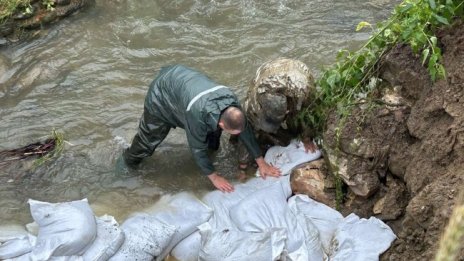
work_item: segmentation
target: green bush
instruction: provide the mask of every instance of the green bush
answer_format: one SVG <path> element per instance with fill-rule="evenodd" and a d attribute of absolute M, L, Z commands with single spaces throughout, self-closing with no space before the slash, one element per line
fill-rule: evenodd
<path fill-rule="evenodd" d="M 322 74 L 317 81 L 317 92 L 315 97 L 310 101 L 309 106 L 303 109 L 297 116 L 295 120 L 301 127 L 314 129 L 316 136 L 321 136 L 325 128 L 327 117 L 332 110 L 336 110 L 339 120 L 334 133 L 338 144 L 346 117 L 351 114 L 351 108 L 361 100 L 368 101 L 371 93 L 377 88 L 379 82 L 378 75 L 378 65 L 383 55 L 395 45 L 399 43 L 404 43 L 410 45 L 413 51 L 421 55 L 422 64 L 427 67 L 432 81 L 444 77 L 446 72 L 441 62 L 442 54 L 437 42 L 437 38 L 434 33 L 437 28 L 450 25 L 454 19 L 458 18 L 462 19 L 464 13 L 463 9 L 464 1 L 442 0 L 405 0 L 395 8 L 389 19 L 374 26 L 367 22 L 360 22 L 355 30 L 359 31 L 366 27 L 372 29 L 372 35 L 366 43 L 357 51 L 339 50 L 336 62 L 331 68 L 324 70 Z M 336 182 L 337 209 L 340 205 L 343 197 L 342 192 L 342 183 L 337 170 L 333 169 Z M 367 107 L 371 108 L 374 103 L 369 103 Z M 335 153 L 340 152 L 335 147 Z"/>
<path fill-rule="evenodd" d="M 368 97 L 377 85 L 377 75 L 378 63 L 383 55 L 396 44 L 401 43 L 409 44 L 415 53 L 420 53 L 422 57 L 422 64 L 427 67 L 432 80 L 444 77 L 445 71 L 441 62 L 442 56 L 441 51 L 437 44 L 437 38 L 434 33 L 437 28 L 448 25 L 456 18 L 462 18 L 464 1 L 442 0 L 405 0 L 395 8 L 391 17 L 386 21 L 374 26 L 367 22 L 360 22 L 355 30 L 360 30 L 368 26 L 373 32 L 368 41 L 358 50 L 354 52 L 347 50 L 339 50 L 336 63 L 330 68 L 325 70 L 317 81 L 318 91 L 315 99 L 311 101 L 310 105 L 301 112 L 296 119 L 302 126 L 310 126 L 316 130 L 319 136 L 322 132 L 326 121 L 326 116 L 331 109 L 336 108 L 341 118 L 350 115 L 350 108 L 359 97 Z"/>
<path fill-rule="evenodd" d="M 0 23 L 4 21 L 5 21 L 5 19 L 9 17 L 17 10 L 21 10 L 24 12 L 30 11 L 30 0 L 0 0 Z"/>

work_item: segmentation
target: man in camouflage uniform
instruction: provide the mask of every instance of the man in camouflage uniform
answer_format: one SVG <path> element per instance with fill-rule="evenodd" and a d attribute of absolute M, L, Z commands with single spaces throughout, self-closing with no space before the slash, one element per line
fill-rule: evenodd
<path fill-rule="evenodd" d="M 249 89 L 247 95 L 244 105 L 244 109 L 258 139 L 258 143 L 262 146 L 264 150 L 274 145 L 287 146 L 293 138 L 300 136 L 304 142 L 306 150 L 312 152 L 316 150 L 316 145 L 312 142 L 310 129 L 305 129 L 295 121 L 295 117 L 301 109 L 310 99 L 310 95 L 315 93 L 315 88 L 314 79 L 308 67 L 303 63 L 297 60 L 284 58 L 280 58 L 263 64 L 257 71 L 256 76 Z M 240 170 L 245 171 L 250 162 L 250 155 L 243 145 L 239 145 L 238 151 L 239 155 Z"/>

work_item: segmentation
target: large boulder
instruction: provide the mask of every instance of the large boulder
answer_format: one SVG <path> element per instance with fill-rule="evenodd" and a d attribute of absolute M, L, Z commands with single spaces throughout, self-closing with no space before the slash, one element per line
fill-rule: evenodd
<path fill-rule="evenodd" d="M 317 201 L 335 208 L 335 185 L 333 177 L 328 171 L 325 164 L 324 159 L 317 160 L 302 164 L 293 170 L 290 177 L 291 186 L 293 194 L 304 194 Z"/>

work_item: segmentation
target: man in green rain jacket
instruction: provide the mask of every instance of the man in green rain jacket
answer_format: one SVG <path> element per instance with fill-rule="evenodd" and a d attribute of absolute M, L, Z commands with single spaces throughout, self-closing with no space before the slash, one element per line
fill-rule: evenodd
<path fill-rule="evenodd" d="M 181 65 L 175 65 L 162 68 L 158 76 L 150 85 L 145 101 L 143 114 L 140 121 L 138 132 L 135 136 L 130 147 L 123 154 L 125 162 L 130 166 L 134 166 L 140 163 L 143 158 L 151 156 L 156 148 L 166 137 L 171 128 L 179 127 L 185 129 L 189 145 L 195 161 L 202 171 L 212 182 L 215 187 L 224 192 L 233 192 L 233 186 L 224 178 L 220 176 L 214 168 L 207 154 L 208 149 L 218 149 L 220 136 L 222 131 L 238 136 L 256 161 L 260 174 L 264 178 L 268 176 L 280 176 L 280 170 L 266 163 L 250 126 L 235 95 L 228 87 L 217 84 L 203 74 L 192 69 Z"/>

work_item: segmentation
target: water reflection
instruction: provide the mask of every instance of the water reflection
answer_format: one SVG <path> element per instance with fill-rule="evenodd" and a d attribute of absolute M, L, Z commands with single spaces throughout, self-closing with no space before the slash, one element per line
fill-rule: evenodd
<path fill-rule="evenodd" d="M 116 175 L 115 164 L 122 150 L 121 140 L 129 143 L 136 131 L 147 87 L 161 66 L 180 62 L 205 72 L 219 83 L 231 86 L 242 99 L 257 68 L 265 61 L 282 56 L 300 59 L 318 73 L 322 66 L 332 63 L 337 49 L 358 47 L 370 34 L 353 32 L 357 23 L 364 20 L 373 23 L 388 16 L 396 1 L 324 1 L 320 0 L 302 1 L 208 1 L 204 0 L 188 1 L 161 1 L 97 0 L 96 6 L 42 31 L 41 35 L 37 40 L 0 51 L 0 149 L 16 148 L 44 138 L 54 128 L 64 133 L 69 143 L 59 158 L 36 169 L 21 165 L 2 169 L 0 176 L 0 224 L 13 222 L 23 224 L 31 220 L 26 202 L 28 198 L 55 202 L 88 197 L 97 214 L 109 213 L 121 221 L 129 213 L 150 205 L 162 194 L 186 190 L 203 191 L 212 189 L 209 181 L 200 174 L 192 159 L 182 129 L 173 130 L 154 156 L 143 163 L 140 169 L 126 175 Z M 220 171 L 230 177 L 234 177 L 236 169 L 233 149 L 227 145 L 227 139 L 223 136 L 223 143 L 214 163 Z"/>

